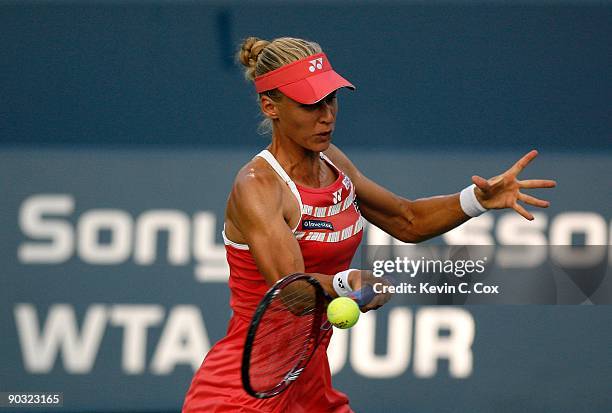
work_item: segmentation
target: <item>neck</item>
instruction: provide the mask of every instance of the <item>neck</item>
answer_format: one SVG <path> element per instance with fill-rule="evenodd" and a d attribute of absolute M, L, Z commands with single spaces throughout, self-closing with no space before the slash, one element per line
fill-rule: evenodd
<path fill-rule="evenodd" d="M 287 137 L 281 137 L 273 132 L 272 141 L 268 149 L 274 156 L 291 178 L 298 183 L 308 186 L 319 187 L 321 182 L 321 165 L 319 152 L 309 150 L 297 144 L 291 139 Z"/>

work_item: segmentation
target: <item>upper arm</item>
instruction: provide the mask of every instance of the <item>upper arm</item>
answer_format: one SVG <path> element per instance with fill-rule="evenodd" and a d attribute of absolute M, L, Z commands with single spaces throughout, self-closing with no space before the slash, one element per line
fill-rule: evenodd
<path fill-rule="evenodd" d="M 275 172 L 262 169 L 248 168 L 239 173 L 231 193 L 228 205 L 228 216 L 244 237 L 251 253 L 260 272 L 269 285 L 286 275 L 297 272 L 304 272 L 305 267 L 299 246 L 283 215 L 283 197 L 286 196 L 283 183 L 275 176 Z"/>
<path fill-rule="evenodd" d="M 349 176 L 353 183 L 358 197 L 360 210 L 364 217 L 370 222 L 391 234 L 395 234 L 405 226 L 410 224 L 414 218 L 414 213 L 411 208 L 412 202 L 397 195 L 371 180 L 361 173 L 358 169 L 343 152 L 334 145 L 330 145 L 330 148 L 325 153 L 335 164 Z"/>

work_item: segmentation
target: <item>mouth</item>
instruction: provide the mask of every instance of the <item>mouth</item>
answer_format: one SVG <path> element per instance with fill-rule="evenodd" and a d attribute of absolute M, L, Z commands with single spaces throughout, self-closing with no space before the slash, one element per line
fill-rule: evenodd
<path fill-rule="evenodd" d="M 331 130 L 323 132 L 320 133 L 317 133 L 316 136 L 327 137 L 331 137 L 331 135 L 333 131 Z"/>

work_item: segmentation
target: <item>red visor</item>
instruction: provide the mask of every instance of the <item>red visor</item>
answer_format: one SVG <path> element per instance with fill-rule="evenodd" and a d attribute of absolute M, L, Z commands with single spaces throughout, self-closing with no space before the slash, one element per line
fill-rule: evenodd
<path fill-rule="evenodd" d="M 257 93 L 262 93 L 269 90 L 278 89 L 284 94 L 290 98 L 302 104 L 313 104 L 318 102 L 331 93 L 339 88 L 346 87 L 354 90 L 356 88 L 352 84 L 335 72 L 324 53 L 319 53 L 286 65 L 260 76 L 255 79 L 255 85 Z"/>

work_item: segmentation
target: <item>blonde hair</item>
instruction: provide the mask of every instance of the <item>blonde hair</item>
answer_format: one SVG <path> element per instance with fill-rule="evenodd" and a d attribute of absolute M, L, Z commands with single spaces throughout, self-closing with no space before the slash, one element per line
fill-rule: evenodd
<path fill-rule="evenodd" d="M 247 80 L 253 81 L 256 77 L 279 68 L 285 65 L 318 53 L 322 52 L 321 46 L 317 43 L 303 39 L 287 37 L 278 38 L 271 41 L 260 39 L 256 37 L 248 37 L 243 42 L 237 54 L 237 59 L 245 68 L 245 76 Z M 270 133 L 272 129 L 272 123 L 270 118 L 265 118 L 260 124 L 258 130 L 263 134 Z M 282 94 L 276 89 L 262 93 L 279 102 Z"/>

